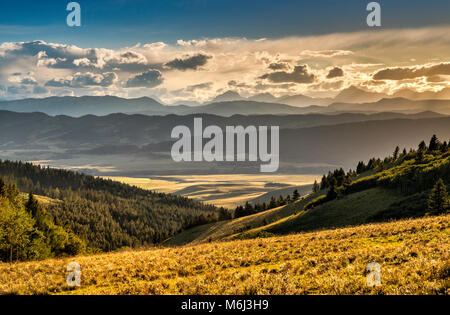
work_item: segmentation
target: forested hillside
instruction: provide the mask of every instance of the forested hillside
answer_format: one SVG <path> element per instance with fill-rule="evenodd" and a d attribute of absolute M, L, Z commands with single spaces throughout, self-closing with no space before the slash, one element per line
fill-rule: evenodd
<path fill-rule="evenodd" d="M 450 212 L 450 200 L 448 192 L 450 188 L 450 148 L 447 141 L 442 142 L 434 135 L 428 144 L 422 141 L 417 149 L 403 150 L 398 147 L 394 149 L 392 155 L 383 159 L 373 158 L 366 162 L 360 162 L 355 169 L 347 172 L 341 168 L 324 175 L 321 183 L 315 183 L 311 194 L 301 197 L 296 190 L 291 195 L 274 198 L 268 203 L 247 204 L 236 209 L 234 220 L 196 228 L 179 234 L 167 243 L 174 245 L 190 243 L 196 244 L 212 241 L 266 237 L 309 231 L 360 225 L 369 223 L 447 214 Z"/>
<path fill-rule="evenodd" d="M 85 243 L 71 231 L 69 227 L 62 227 L 54 224 L 46 212 L 39 204 L 32 194 L 29 194 L 27 202 L 20 193 L 16 185 L 12 184 L 6 184 L 0 177 L 0 261 L 8 261 L 8 262 L 25 260 L 44 259 L 56 256 L 69 255 L 76 255 L 82 253 L 86 248 Z"/>
<path fill-rule="evenodd" d="M 138 247 L 158 243 L 183 230 L 197 225 L 209 223 L 217 220 L 219 212 L 214 206 L 205 205 L 186 198 L 152 192 L 111 181 L 88 176 L 70 171 L 45 168 L 26 163 L 5 161 L 0 161 L 0 176 L 4 178 L 7 183 L 16 183 L 21 192 L 29 192 L 55 199 L 46 206 L 49 217 L 58 225 L 68 226 L 77 235 L 83 238 L 91 248 L 107 251 L 118 249 L 124 247 Z"/>

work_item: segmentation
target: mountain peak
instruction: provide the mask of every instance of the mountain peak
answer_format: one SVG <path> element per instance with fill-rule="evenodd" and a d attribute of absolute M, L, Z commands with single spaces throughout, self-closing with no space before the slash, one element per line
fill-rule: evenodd
<path fill-rule="evenodd" d="M 238 92 L 229 90 L 222 94 L 221 94 L 214 98 L 211 102 L 224 102 L 233 101 L 244 100 L 244 99 Z"/>
<path fill-rule="evenodd" d="M 260 93 L 248 98 L 248 99 L 252 101 L 267 102 L 277 102 L 278 100 L 278 98 L 271 94 L 272 93 Z"/>
<path fill-rule="evenodd" d="M 353 85 L 348 88 L 343 90 L 336 96 L 335 100 L 336 102 L 353 103 L 365 103 L 376 102 L 383 98 L 387 97 L 386 94 L 367 91 Z"/>

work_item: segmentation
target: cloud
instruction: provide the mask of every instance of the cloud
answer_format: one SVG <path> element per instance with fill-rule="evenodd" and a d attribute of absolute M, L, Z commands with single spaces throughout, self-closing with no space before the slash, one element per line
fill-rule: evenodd
<path fill-rule="evenodd" d="M 285 70 L 289 69 L 289 64 L 281 62 L 277 62 L 279 63 L 273 63 L 269 65 L 269 69 L 276 71 L 279 70 Z"/>
<path fill-rule="evenodd" d="M 450 76 L 448 75 L 437 75 L 435 76 L 427 77 L 427 82 L 437 83 L 446 82 L 450 82 Z"/>
<path fill-rule="evenodd" d="M 289 82 L 301 84 L 306 84 L 314 82 L 315 78 L 314 74 L 310 73 L 307 65 L 301 65 L 295 67 L 293 71 L 291 72 L 280 71 L 267 74 L 260 77 L 262 79 L 267 79 L 274 83 L 289 83 Z"/>
<path fill-rule="evenodd" d="M 161 72 L 157 70 L 150 70 L 134 77 L 129 79 L 126 84 L 127 89 L 128 88 L 133 88 L 140 87 L 153 88 L 163 83 L 163 78 Z"/>
<path fill-rule="evenodd" d="M 8 81 L 12 83 L 15 83 L 23 85 L 36 85 L 38 84 L 36 80 L 32 74 L 34 73 L 28 73 L 27 75 L 23 75 L 20 73 L 15 73 L 10 76 L 8 80 Z"/>
<path fill-rule="evenodd" d="M 111 71 L 115 69 L 132 72 L 137 72 L 147 70 L 151 66 L 148 62 L 147 57 L 136 51 L 126 48 L 118 50 L 105 49 L 101 48 L 80 48 L 76 46 L 51 43 L 39 40 L 39 41 L 12 43 L 3 43 L 0 47 L 0 56 L 4 56 L 10 62 L 19 60 L 25 57 L 32 57 L 36 59 L 36 62 L 39 67 L 46 67 L 56 69 L 83 69 L 90 70 L 99 69 L 105 71 Z"/>
<path fill-rule="evenodd" d="M 8 86 L 7 88 L 7 92 L 8 94 L 17 95 L 21 94 L 28 93 L 28 88 L 25 86 Z"/>
<path fill-rule="evenodd" d="M 117 80 L 117 75 L 111 72 L 102 74 L 95 74 L 87 72 L 88 73 L 77 73 L 72 76 L 67 78 L 55 79 L 50 80 L 46 82 L 45 86 L 50 87 L 69 87 L 73 88 L 96 87 L 108 87 L 114 84 Z"/>
<path fill-rule="evenodd" d="M 36 94 L 47 94 L 49 92 L 46 88 L 38 86 L 35 86 L 33 90 L 33 93 Z"/>
<path fill-rule="evenodd" d="M 344 76 L 344 72 L 341 68 L 337 67 L 331 69 L 328 74 L 327 77 L 328 79 L 337 78 L 335 77 L 340 77 Z"/>
<path fill-rule="evenodd" d="M 409 67 L 395 67 L 383 69 L 375 73 L 373 77 L 374 80 L 400 80 L 411 79 L 419 77 L 431 77 L 441 75 L 450 75 L 450 62 L 447 62 L 434 65 L 419 66 Z"/>
<path fill-rule="evenodd" d="M 24 78 L 21 80 L 21 84 L 28 85 L 37 85 L 37 81 L 33 78 Z"/>
<path fill-rule="evenodd" d="M 184 58 L 186 59 L 177 58 L 165 64 L 165 66 L 171 69 L 179 70 L 181 71 L 192 70 L 196 70 L 200 67 L 205 65 L 212 57 L 207 55 L 201 54 L 197 54 L 197 55 L 189 57 Z"/>
<path fill-rule="evenodd" d="M 305 50 L 300 54 L 302 57 L 315 58 L 331 58 L 339 56 L 349 56 L 354 54 L 354 52 L 346 50 L 327 50 L 317 51 Z"/>
<path fill-rule="evenodd" d="M 98 47 L 86 48 L 42 41 L 0 43 L 0 85 L 26 87 L 12 89 L 12 93 L 22 89 L 25 94 L 16 94 L 15 98 L 31 97 L 35 86 L 46 86 L 49 95 L 59 95 L 63 89 L 78 96 L 102 93 L 130 97 L 148 96 L 146 89 L 131 89 L 127 87 L 150 87 L 162 84 L 162 89 L 152 89 L 164 102 L 171 103 L 181 97 L 199 102 L 206 101 L 229 89 L 229 82 L 236 81 L 236 86 L 232 88 L 246 97 L 262 91 L 276 95 L 316 93 L 317 89 L 327 97 L 335 96 L 335 84 L 314 85 L 323 82 L 334 83 L 342 80 L 342 87 L 365 86 L 368 90 L 390 94 L 403 87 L 417 91 L 438 90 L 450 85 L 448 72 L 436 66 L 448 62 L 448 53 L 450 46 L 450 25 L 411 29 L 389 29 L 327 34 L 315 36 L 298 36 L 258 40 L 243 38 L 206 38 L 198 40 L 179 41 L 175 44 L 163 43 L 146 43 L 112 49 Z M 327 81 L 330 70 L 339 67 L 345 75 Z M 389 76 L 402 80 L 374 80 L 374 74 L 379 73 L 376 78 Z M 396 71 L 380 72 L 392 68 L 406 69 L 403 76 Z M 116 73 L 116 78 L 104 79 L 105 73 Z M 202 85 L 206 82 L 214 82 L 211 88 Z M 209 71 L 187 71 L 205 68 Z M 176 91 L 183 91 L 183 96 L 177 95 Z M 6 92 L 2 92 L 6 99 L 10 97 Z M 12 73 L 18 73 L 17 78 L 12 78 Z M 30 77 L 35 80 L 23 80 Z M 301 67 L 294 70 L 294 65 Z M 426 76 L 414 77 L 422 74 Z"/>
<path fill-rule="evenodd" d="M 186 91 L 191 92 L 193 92 L 197 90 L 201 90 L 208 89 L 212 88 L 213 84 L 213 82 L 206 82 L 208 83 L 203 83 L 201 84 L 188 86 L 186 89 Z"/>

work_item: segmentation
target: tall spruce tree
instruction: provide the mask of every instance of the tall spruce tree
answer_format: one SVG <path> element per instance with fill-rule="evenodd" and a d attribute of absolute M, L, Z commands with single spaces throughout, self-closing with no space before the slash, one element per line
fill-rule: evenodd
<path fill-rule="evenodd" d="M 300 194 L 297 189 L 296 189 L 293 194 L 292 200 L 295 201 L 296 201 L 300 198 Z M 317 184 L 317 183 L 318 182 L 314 183 Z"/>
<path fill-rule="evenodd" d="M 439 140 L 438 139 L 436 135 L 433 135 L 430 141 L 429 148 L 430 151 L 434 151 L 439 150 L 440 146 Z"/>
<path fill-rule="evenodd" d="M 442 214 L 449 212 L 449 200 L 447 190 L 444 181 L 440 178 L 435 185 L 430 195 L 428 202 L 428 206 L 429 214 L 437 215 Z"/>

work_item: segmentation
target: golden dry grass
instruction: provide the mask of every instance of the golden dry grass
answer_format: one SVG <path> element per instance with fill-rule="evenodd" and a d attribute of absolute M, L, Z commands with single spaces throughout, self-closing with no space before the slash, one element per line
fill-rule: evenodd
<path fill-rule="evenodd" d="M 207 244 L 175 248 L 166 248 L 125 252 L 84 257 L 15 264 L 0 264 L 0 293 L 7 294 L 243 294 L 449 294 L 450 258 L 450 216 L 437 217 L 396 222 L 262 239 Z M 77 261 L 82 266 L 82 287 L 75 290 L 68 288 L 65 280 L 67 263 Z M 378 262 L 382 267 L 382 287 L 371 288 L 366 285 L 365 267 L 372 262 Z"/>
<path fill-rule="evenodd" d="M 144 189 L 152 190 L 164 193 L 174 193 L 221 207 L 232 209 L 239 205 L 242 205 L 267 193 L 279 189 L 279 187 L 268 185 L 274 183 L 288 185 L 293 187 L 312 184 L 321 177 L 317 175 L 263 175 L 257 174 L 253 175 L 245 174 L 221 175 L 189 175 L 161 176 L 153 178 L 110 177 L 103 177 L 103 178 L 117 181 Z"/>

